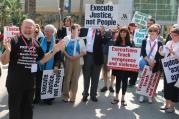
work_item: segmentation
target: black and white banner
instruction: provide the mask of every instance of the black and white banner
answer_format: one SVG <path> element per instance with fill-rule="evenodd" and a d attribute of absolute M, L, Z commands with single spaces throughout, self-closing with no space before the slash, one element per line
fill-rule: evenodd
<path fill-rule="evenodd" d="M 87 28 L 94 27 L 99 28 L 102 24 L 104 27 L 111 28 L 116 28 L 117 25 L 119 20 L 117 19 L 119 18 L 118 15 L 118 6 L 116 5 L 100 4 L 86 4 L 85 11 L 85 27 Z"/>
<path fill-rule="evenodd" d="M 61 95 L 62 84 L 64 77 L 64 69 L 59 69 L 57 74 L 54 73 L 53 70 L 45 70 L 44 69 L 42 78 L 41 93 L 41 99 L 46 99 L 60 97 Z"/>

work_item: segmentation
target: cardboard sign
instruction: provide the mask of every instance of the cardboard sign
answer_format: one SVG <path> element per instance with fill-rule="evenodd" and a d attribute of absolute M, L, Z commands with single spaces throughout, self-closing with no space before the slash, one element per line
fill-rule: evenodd
<path fill-rule="evenodd" d="M 135 29 L 134 38 L 135 39 L 133 39 L 136 47 L 141 47 L 142 45 L 142 39 L 143 41 L 146 37 L 148 33 L 148 30 L 146 29 Z"/>
<path fill-rule="evenodd" d="M 116 27 L 118 23 L 118 10 L 117 5 L 97 4 L 86 4 L 85 9 L 85 27 L 87 28 L 94 27 L 99 28 L 102 24 L 104 27 L 111 28 L 116 28 Z"/>
<path fill-rule="evenodd" d="M 54 74 L 53 71 L 54 70 L 45 70 L 44 69 L 42 78 L 41 91 L 41 99 L 46 99 L 60 97 L 61 95 L 62 84 L 64 76 L 64 69 L 59 69 L 58 72 L 58 74 Z"/>
<path fill-rule="evenodd" d="M 149 20 L 152 16 L 138 11 L 136 11 L 133 17 L 132 22 L 133 23 L 135 23 L 144 27 L 148 26 L 147 25 L 148 18 Z"/>
<path fill-rule="evenodd" d="M 153 97 L 155 95 L 156 89 L 157 89 L 160 78 L 160 72 L 152 73 L 152 72 L 149 67 L 150 66 L 145 66 L 141 76 L 140 79 L 140 80 L 136 89 L 136 93 L 142 95 L 149 97 Z"/>
<path fill-rule="evenodd" d="M 119 10 L 118 9 L 119 19 L 119 25 L 122 26 L 129 26 L 127 25 L 131 22 L 133 11 L 132 12 L 133 6 L 133 0 L 119 0 L 118 8 Z"/>
<path fill-rule="evenodd" d="M 110 46 L 109 49 L 108 61 L 107 66 L 112 69 L 124 70 L 129 71 L 136 71 L 136 73 L 139 69 L 139 65 L 140 53 L 141 49 L 140 48 L 136 48 L 122 47 Z"/>
<path fill-rule="evenodd" d="M 162 63 L 164 71 L 166 77 L 167 83 L 173 83 L 177 81 L 179 77 L 179 60 L 177 58 L 171 57 L 167 57 L 162 59 Z"/>
<path fill-rule="evenodd" d="M 13 26 L 4 26 L 4 40 L 8 39 L 20 34 L 19 27 Z"/>

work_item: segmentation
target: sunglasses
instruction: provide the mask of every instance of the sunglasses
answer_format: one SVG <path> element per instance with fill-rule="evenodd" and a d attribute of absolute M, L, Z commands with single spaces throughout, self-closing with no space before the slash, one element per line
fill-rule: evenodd
<path fill-rule="evenodd" d="M 158 32 L 158 30 L 152 30 L 150 28 L 148 32 Z"/>

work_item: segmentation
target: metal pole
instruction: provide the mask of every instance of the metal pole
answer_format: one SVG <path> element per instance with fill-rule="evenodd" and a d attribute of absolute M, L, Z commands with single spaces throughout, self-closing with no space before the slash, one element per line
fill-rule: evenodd
<path fill-rule="evenodd" d="M 69 0 L 69 4 L 68 13 L 71 13 L 71 0 Z"/>
<path fill-rule="evenodd" d="M 60 0 L 57 0 L 58 5 L 56 6 L 59 8 L 57 8 L 59 16 L 59 28 L 61 28 L 61 11 L 60 4 Z"/>

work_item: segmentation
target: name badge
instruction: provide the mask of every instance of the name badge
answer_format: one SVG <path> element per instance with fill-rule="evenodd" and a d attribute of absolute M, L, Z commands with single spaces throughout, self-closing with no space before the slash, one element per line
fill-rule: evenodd
<path fill-rule="evenodd" d="M 32 64 L 31 67 L 31 72 L 33 73 L 37 72 L 37 64 Z"/>

